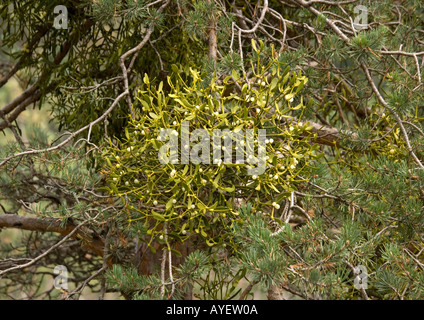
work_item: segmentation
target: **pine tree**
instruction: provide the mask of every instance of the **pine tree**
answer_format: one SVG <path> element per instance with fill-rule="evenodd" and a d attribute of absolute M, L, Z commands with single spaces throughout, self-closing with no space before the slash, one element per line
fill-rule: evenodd
<path fill-rule="evenodd" d="M 0 153 L 0 256 L 0 298 L 15 297 L 20 290 L 29 298 L 78 298 L 86 286 L 103 298 L 106 292 L 116 292 L 129 299 L 250 299 L 263 290 L 269 299 L 422 299 L 424 178 L 423 73 L 424 64 L 423 35 L 424 5 L 420 0 L 391 1 L 239 0 L 231 2 L 203 0 L 149 1 L 132 0 L 66 1 L 0 1 L 0 130 L 6 134 Z M 178 165 L 166 167 L 158 162 L 157 151 L 164 143 L 156 139 L 161 127 L 176 129 L 187 118 L 193 128 L 250 128 L 267 130 L 267 171 L 261 176 L 246 175 L 247 167 L 232 165 Z M 71 288 L 63 292 L 46 286 L 45 277 L 52 277 L 55 265 L 66 265 L 71 275 Z M 23 119 L 31 104 L 51 113 L 49 127 L 27 127 Z M 55 6 L 67 7 L 68 29 L 55 29 Z M 14 80 L 23 88 L 15 99 L 9 91 Z M 24 229 L 8 244 L 9 228 Z"/>

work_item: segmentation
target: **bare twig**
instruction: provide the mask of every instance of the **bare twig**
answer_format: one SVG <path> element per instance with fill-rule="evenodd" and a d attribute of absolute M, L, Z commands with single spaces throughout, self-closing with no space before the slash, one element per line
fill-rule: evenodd
<path fill-rule="evenodd" d="M 32 265 L 44 257 L 48 255 L 48 254 L 56 249 L 74 235 L 78 230 L 81 227 L 88 222 L 87 220 L 82 222 L 78 225 L 67 235 L 61 240 L 54 245 L 49 249 L 35 258 L 31 260 L 31 261 L 24 264 L 12 267 L 5 270 L 0 271 L 0 279 L 5 274 L 11 271 L 26 268 Z"/>

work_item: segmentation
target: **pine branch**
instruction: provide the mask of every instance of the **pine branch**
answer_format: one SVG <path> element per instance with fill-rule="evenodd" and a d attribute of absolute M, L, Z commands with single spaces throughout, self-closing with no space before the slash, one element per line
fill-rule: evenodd
<path fill-rule="evenodd" d="M 80 230 L 73 231 L 78 227 L 72 223 L 68 223 L 63 227 L 60 220 L 47 218 L 46 219 L 24 216 L 9 214 L 4 214 L 0 216 L 0 228 L 15 228 L 25 230 L 43 232 L 50 232 L 59 233 L 65 236 L 72 235 L 71 238 L 79 240 L 82 240 L 84 246 L 98 255 L 103 257 L 104 245 L 102 240 L 98 238 L 95 238 Z M 110 260 L 108 264 L 112 264 Z"/>

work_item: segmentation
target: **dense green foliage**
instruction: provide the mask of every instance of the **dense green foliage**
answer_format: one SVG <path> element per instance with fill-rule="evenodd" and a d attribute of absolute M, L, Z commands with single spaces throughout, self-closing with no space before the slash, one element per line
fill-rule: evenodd
<path fill-rule="evenodd" d="M 157 89 L 153 88 L 147 76 L 137 98 L 142 108 L 142 114 L 127 127 L 125 141 L 116 145 L 112 144 L 107 153 L 101 155 L 107 159 L 106 171 L 110 185 L 107 189 L 110 194 L 117 195 L 128 204 L 129 221 L 143 221 L 148 229 L 147 234 L 167 242 L 166 236 L 177 241 L 183 241 L 194 233 L 200 234 L 209 246 L 220 243 L 226 237 L 231 237 L 233 221 L 238 219 L 238 204 L 249 200 L 254 203 L 254 212 L 269 211 L 274 218 L 274 212 L 295 188 L 296 176 L 304 173 L 311 164 L 317 145 L 310 146 L 306 124 L 294 123 L 288 127 L 280 127 L 279 121 L 293 110 L 304 109 L 301 98 L 297 106 L 291 103 L 306 81 L 305 77 L 293 73 L 290 77 L 289 68 L 282 70 L 276 60 L 266 68 L 258 68 L 262 73 L 256 75 L 258 85 L 249 89 L 236 73 L 231 81 L 231 75 L 225 79 L 221 87 L 213 82 L 207 87 L 203 87 L 199 72 L 191 69 L 191 77 L 185 81 L 181 77 L 173 84 L 171 76 L 168 80 L 171 90 L 164 94 L 162 81 Z M 207 130 L 206 142 L 208 155 L 201 150 L 201 158 L 208 157 L 207 163 L 182 163 L 183 153 L 182 148 L 189 150 L 195 143 L 178 143 L 176 157 L 164 166 L 160 161 L 159 151 L 165 143 L 159 133 L 169 128 L 177 137 L 184 134 L 183 121 L 191 132 L 198 128 Z M 248 168 L 259 167 L 260 163 L 252 166 L 247 161 L 247 157 L 254 158 L 247 148 L 264 148 L 263 155 L 273 154 L 264 160 L 264 173 L 249 173 Z M 217 135 L 226 129 L 236 133 L 232 136 L 230 146 Z M 216 144 L 215 137 L 219 139 L 219 147 L 226 158 L 220 161 L 213 155 L 215 151 L 211 146 Z M 248 146 L 244 136 L 248 129 L 253 130 L 255 142 L 252 146 Z M 241 89 L 241 93 L 224 96 L 229 86 L 234 86 L 234 80 Z M 258 145 L 258 129 L 266 130 L 266 139 L 264 145 Z M 238 149 L 243 150 L 244 162 L 232 161 Z M 273 75 L 268 84 L 265 75 L 268 71 Z M 218 226 L 231 229 L 226 232 Z M 255 158 L 261 157 L 254 151 Z M 212 97 L 221 97 L 218 101 Z M 175 67 L 177 76 L 179 70 Z"/>
<path fill-rule="evenodd" d="M 86 223 L 74 240 L 65 242 L 62 247 L 68 258 L 62 260 L 56 251 L 32 264 L 33 279 L 25 281 L 25 270 L 4 271 L 13 264 L 11 258 L 35 258 L 59 240 L 56 235 L 21 224 L 42 240 L 41 248 L 28 231 L 16 241 L 15 248 L 4 243 L 0 253 L 0 295 L 14 295 L 13 289 L 28 288 L 28 297 L 54 297 L 54 289 L 44 295 L 34 288 L 40 268 L 64 264 L 73 272 L 76 287 L 97 271 L 101 282 L 92 286 L 95 292 L 117 291 L 132 299 L 188 298 L 217 299 L 251 298 L 258 287 L 266 290 L 271 300 L 281 293 L 287 298 L 318 299 L 422 299 L 423 272 L 424 176 L 423 76 L 424 60 L 424 6 L 422 1 L 302 1 L 205 0 L 147 1 L 134 0 L 0 1 L 0 9 L 0 91 L 14 76 L 25 91 L 12 101 L 0 101 L 0 130 L 11 133 L 16 140 L 0 151 L 0 229 L 10 227 L 7 220 L 16 215 L 59 220 L 62 229 Z M 166 142 L 158 139 L 161 129 L 172 129 L 181 137 L 183 121 L 189 122 L 190 130 L 206 129 L 212 137 L 214 129 L 267 129 L 266 172 L 258 175 L 247 174 L 248 165 L 224 162 L 203 164 L 160 163 L 157 152 Z M 23 135 L 19 127 L 20 114 L 33 103 L 50 110 L 57 139 L 49 142 L 46 133 L 36 130 L 33 138 Z M 53 28 L 55 5 L 67 6 L 70 22 L 67 30 Z M 357 287 L 356 266 L 367 269 L 366 287 Z M 367 22 L 356 19 L 365 6 Z M 363 30 L 355 27 L 358 23 L 367 25 Z M 178 159 L 185 146 L 179 145 Z"/>

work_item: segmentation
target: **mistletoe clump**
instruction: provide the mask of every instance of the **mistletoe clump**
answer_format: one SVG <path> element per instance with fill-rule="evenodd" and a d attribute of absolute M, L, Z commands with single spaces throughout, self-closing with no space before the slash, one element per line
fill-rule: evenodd
<path fill-rule="evenodd" d="M 307 80 L 303 75 L 290 72 L 288 67 L 282 70 L 277 61 L 272 61 L 269 65 L 258 67 L 253 81 L 246 82 L 235 72 L 221 81 L 214 81 L 205 87 L 201 73 L 190 68 L 190 75 L 184 81 L 176 65 L 173 69 L 174 73 L 168 80 L 169 90 L 165 91 L 162 81 L 155 87 L 145 75 L 143 87 L 139 89 L 137 98 L 140 115 L 130 121 L 125 130 L 125 139 L 111 145 L 103 154 L 106 164 L 105 172 L 109 183 L 108 190 L 111 195 L 119 197 L 125 204 L 129 222 L 141 221 L 148 236 L 168 244 L 171 240 L 182 242 L 195 234 L 203 238 L 207 245 L 234 245 L 231 239 L 234 222 L 240 219 L 238 211 L 241 204 L 251 201 L 253 212 L 265 214 L 277 221 L 283 208 L 281 204 L 296 188 L 297 176 L 307 171 L 316 155 L 316 147 L 309 143 L 309 127 L 300 121 L 305 106 L 298 94 Z M 254 150 L 265 148 L 264 171 L 252 175 L 251 154 L 242 134 L 234 135 L 229 151 L 224 143 L 219 147 L 227 157 L 218 158 L 213 154 L 216 130 L 243 133 L 250 129 L 254 132 Z M 165 149 L 164 156 L 172 160 L 164 163 L 159 155 L 170 139 L 177 142 L 177 149 Z M 213 144 L 206 149 L 199 148 L 198 137 L 193 137 L 195 129 L 204 129 L 209 136 L 199 139 L 203 146 Z M 183 163 L 184 156 L 198 154 L 201 162 L 193 160 Z M 184 124 L 192 134 L 188 143 L 180 138 L 185 133 Z M 266 130 L 265 144 L 261 145 L 258 138 L 258 131 Z M 245 161 L 235 160 L 235 155 L 243 151 Z M 300 112 L 300 116 L 295 122 L 290 114 L 295 111 Z"/>

